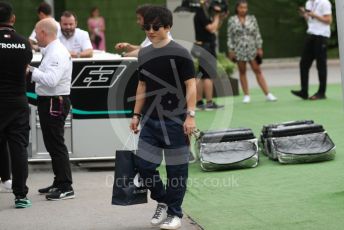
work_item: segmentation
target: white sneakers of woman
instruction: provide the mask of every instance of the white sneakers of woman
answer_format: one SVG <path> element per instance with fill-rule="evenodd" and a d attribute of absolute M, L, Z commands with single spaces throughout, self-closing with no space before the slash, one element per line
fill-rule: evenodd
<path fill-rule="evenodd" d="M 272 102 L 277 101 L 277 96 L 276 98 L 273 94 L 269 93 L 266 95 L 266 100 Z"/>
<path fill-rule="evenodd" d="M 243 103 L 250 103 L 251 100 L 249 95 L 245 95 L 243 99 Z"/>
<path fill-rule="evenodd" d="M 269 93 L 266 95 L 266 100 L 270 102 L 278 101 L 277 100 L 277 96 L 276 98 L 273 94 Z M 243 103 L 250 103 L 251 101 L 250 97 L 249 95 L 245 95 L 243 99 Z"/>
<path fill-rule="evenodd" d="M 8 180 L 4 182 L 0 182 L 1 190 L 1 191 L 6 192 L 12 192 L 12 180 Z"/>

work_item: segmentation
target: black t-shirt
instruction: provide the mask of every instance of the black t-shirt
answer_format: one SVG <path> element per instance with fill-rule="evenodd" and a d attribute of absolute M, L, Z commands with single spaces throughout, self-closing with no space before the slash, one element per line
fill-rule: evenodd
<path fill-rule="evenodd" d="M 2 27 L 0 24 L 0 107 L 18 107 L 27 106 L 26 87 L 26 69 L 27 65 L 31 62 L 32 56 L 32 52 L 31 47 L 27 39 L 16 33 L 14 29 L 10 26 Z"/>
<path fill-rule="evenodd" d="M 207 16 L 204 11 L 203 8 L 198 8 L 196 11 L 194 18 L 194 24 L 196 41 L 209 42 L 211 43 L 215 42 L 216 38 L 216 36 L 214 33 L 210 33 L 207 29 L 206 31 L 206 26 L 212 23 L 212 22 L 211 18 L 207 17 Z"/>
<path fill-rule="evenodd" d="M 192 59 L 188 51 L 180 45 L 173 41 L 170 41 L 167 45 L 161 48 L 155 48 L 151 45 L 141 49 L 138 56 L 139 71 L 139 80 L 146 82 L 146 91 L 144 107 L 142 113 L 146 116 L 154 118 L 164 118 L 184 116 L 186 111 L 186 99 L 185 101 L 186 90 L 185 81 L 195 77 L 195 71 Z"/>

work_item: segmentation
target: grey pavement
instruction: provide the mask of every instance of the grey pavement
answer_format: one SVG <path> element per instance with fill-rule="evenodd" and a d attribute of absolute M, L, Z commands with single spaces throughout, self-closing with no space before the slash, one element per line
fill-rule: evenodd
<path fill-rule="evenodd" d="M 150 219 L 156 207 L 156 203 L 150 200 L 148 204 L 137 205 L 124 207 L 111 205 L 111 201 L 113 177 L 113 168 L 104 168 L 89 169 L 73 166 L 73 173 L 74 187 L 76 195 L 75 199 L 59 201 L 47 201 L 44 196 L 38 194 L 37 189 L 51 184 L 53 176 L 50 167 L 50 163 L 45 164 L 30 165 L 30 169 L 28 183 L 30 190 L 28 196 L 32 201 L 32 207 L 25 209 L 14 209 L 14 196 L 10 193 L 0 193 L 0 230 L 13 230 L 17 229 L 30 230 L 35 230 L 46 229 L 53 230 L 57 229 L 76 230 L 99 230 L 151 230 L 160 228 L 150 226 Z M 196 230 L 200 228 L 189 219 L 184 216 L 182 229 L 187 230 Z"/>
<path fill-rule="evenodd" d="M 263 61 L 262 67 L 262 71 L 268 83 L 269 87 L 280 86 L 291 86 L 300 85 L 299 62 L 299 58 L 292 58 L 288 59 L 268 59 Z M 340 83 L 341 81 L 340 64 L 339 60 L 328 60 L 328 83 Z M 318 78 L 315 61 L 310 71 L 310 84 L 318 84 Z M 250 88 L 255 88 L 259 87 L 256 80 L 254 75 L 249 66 L 248 67 L 248 79 Z M 233 76 L 235 78 L 239 78 L 238 72 L 236 71 Z M 300 89 L 298 88 L 292 88 L 295 89 Z"/>

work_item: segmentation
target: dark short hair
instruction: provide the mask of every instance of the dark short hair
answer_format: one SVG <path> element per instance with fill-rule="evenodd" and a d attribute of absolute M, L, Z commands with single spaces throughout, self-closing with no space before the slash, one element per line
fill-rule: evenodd
<path fill-rule="evenodd" d="M 0 4 L 0 23 L 5 23 L 9 22 L 10 19 L 13 13 L 13 9 L 10 3 L 1 1 Z"/>
<path fill-rule="evenodd" d="M 91 8 L 90 13 L 91 18 L 93 13 L 93 12 L 97 10 L 98 10 L 100 9 L 96 6 L 95 6 Z"/>
<path fill-rule="evenodd" d="M 144 16 L 144 15 L 151 6 L 152 8 L 152 5 L 150 4 L 142 4 L 144 5 L 139 5 L 136 10 L 136 14 L 143 16 Z"/>
<path fill-rule="evenodd" d="M 235 14 L 238 14 L 238 7 L 242 4 L 248 4 L 247 0 L 237 0 L 237 1 L 235 5 Z"/>
<path fill-rule="evenodd" d="M 40 13 L 41 12 L 45 14 L 46 15 L 50 15 L 52 14 L 52 10 L 51 6 L 47 3 L 46 2 L 42 2 L 42 4 L 41 2 L 37 9 L 37 13 Z"/>
<path fill-rule="evenodd" d="M 61 16 L 62 17 L 67 17 L 68 18 L 73 16 L 77 22 L 77 17 L 75 13 L 71 11 L 64 11 Z"/>
<path fill-rule="evenodd" d="M 144 24 L 161 24 L 165 27 L 172 27 L 173 23 L 173 17 L 171 11 L 165 7 L 161 6 L 151 6 L 144 15 Z"/>

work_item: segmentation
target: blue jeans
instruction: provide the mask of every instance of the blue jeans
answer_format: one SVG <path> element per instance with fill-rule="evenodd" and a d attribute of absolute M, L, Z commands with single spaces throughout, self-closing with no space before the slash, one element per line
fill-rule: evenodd
<path fill-rule="evenodd" d="M 171 120 L 162 120 L 162 121 L 149 118 L 142 126 L 139 140 L 138 149 L 137 167 L 146 187 L 151 191 L 151 198 L 157 202 L 167 204 L 168 208 L 167 214 L 175 215 L 181 218 L 183 216 L 181 207 L 186 190 L 188 174 L 189 146 L 188 140 L 183 131 L 183 125 Z M 157 170 L 160 165 L 163 158 L 162 151 L 164 151 L 167 175 L 167 183 L 164 185 Z"/>

